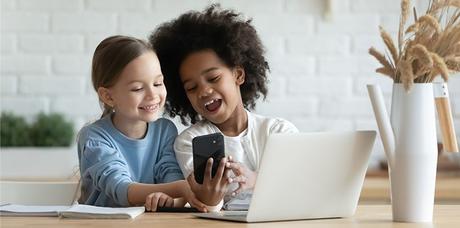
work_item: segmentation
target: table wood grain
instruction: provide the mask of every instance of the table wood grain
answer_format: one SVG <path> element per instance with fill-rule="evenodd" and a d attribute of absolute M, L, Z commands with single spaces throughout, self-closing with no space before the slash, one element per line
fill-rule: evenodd
<path fill-rule="evenodd" d="M 161 227 L 168 228 L 197 227 L 201 228 L 214 227 L 286 227 L 321 227 L 325 228 L 344 227 L 429 227 L 460 227 L 460 205 L 435 205 L 433 223 L 392 223 L 391 210 L 391 205 L 359 205 L 355 215 L 350 218 L 307 220 L 280 222 L 258 223 L 251 223 L 251 224 L 232 222 L 202 219 L 198 218 L 188 213 L 146 213 L 139 216 L 133 220 L 113 220 L 91 219 L 66 219 L 55 217 L 0 217 L 0 223 L 1 227 L 41 227 L 45 228 L 64 227 L 89 228 L 98 227 L 115 227 L 120 228 L 129 227 L 144 228 Z"/>

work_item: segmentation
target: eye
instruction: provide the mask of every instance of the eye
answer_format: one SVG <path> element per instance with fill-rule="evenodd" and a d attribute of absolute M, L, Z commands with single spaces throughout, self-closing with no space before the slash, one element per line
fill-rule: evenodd
<path fill-rule="evenodd" d="M 192 87 L 184 89 L 188 92 L 191 92 L 195 90 L 196 88 L 196 86 L 194 86 Z"/>
<path fill-rule="evenodd" d="M 216 76 L 212 77 L 208 80 L 211 82 L 215 82 L 219 80 L 220 78 L 220 76 Z"/>
<path fill-rule="evenodd" d="M 144 89 L 141 87 L 137 88 L 134 88 L 130 90 L 134 92 L 138 92 Z"/>
<path fill-rule="evenodd" d="M 163 83 L 162 82 L 158 82 L 153 84 L 155 85 L 153 86 L 158 87 L 163 86 Z"/>

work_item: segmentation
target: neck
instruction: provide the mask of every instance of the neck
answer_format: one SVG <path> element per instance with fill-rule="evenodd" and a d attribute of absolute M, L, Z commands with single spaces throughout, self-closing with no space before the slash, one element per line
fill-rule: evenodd
<path fill-rule="evenodd" d="M 136 139 L 140 139 L 144 137 L 146 133 L 148 123 L 144 122 L 145 121 L 133 120 L 129 120 L 121 117 L 115 113 L 112 117 L 111 116 L 114 127 L 121 132 L 126 136 L 130 138 Z"/>
<path fill-rule="evenodd" d="M 223 134 L 227 136 L 237 136 L 241 134 L 248 126 L 248 117 L 247 113 L 242 104 L 241 104 L 237 106 L 235 110 L 232 114 L 229 119 L 228 119 L 224 122 L 220 124 L 216 125 Z"/>

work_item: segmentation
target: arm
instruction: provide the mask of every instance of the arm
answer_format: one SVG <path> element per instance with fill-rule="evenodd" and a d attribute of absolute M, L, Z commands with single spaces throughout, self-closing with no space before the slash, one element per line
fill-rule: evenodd
<path fill-rule="evenodd" d="M 84 139 L 80 152 L 80 164 L 82 179 L 86 180 L 87 185 L 85 195 L 88 195 L 99 192 L 105 195 L 116 204 L 120 206 L 129 206 L 127 195 L 128 187 L 132 182 L 128 166 L 125 160 L 115 148 L 111 147 L 109 143 L 101 140 L 89 139 Z M 108 204 L 110 202 L 101 202 L 104 204 Z M 96 202 L 84 202 L 92 204 Z"/>
<path fill-rule="evenodd" d="M 176 158 L 173 145 L 175 140 L 177 136 L 177 129 L 171 121 L 167 120 L 161 120 L 161 139 L 154 139 L 160 142 L 157 160 L 149 161 L 154 164 L 154 174 L 153 172 L 154 183 L 166 183 L 184 179 L 184 175 L 183 175 Z"/>

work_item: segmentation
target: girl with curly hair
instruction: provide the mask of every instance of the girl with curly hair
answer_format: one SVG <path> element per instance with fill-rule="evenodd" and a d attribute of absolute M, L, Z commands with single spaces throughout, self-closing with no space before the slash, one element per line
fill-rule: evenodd
<path fill-rule="evenodd" d="M 270 134 L 279 133 L 298 132 L 297 128 L 288 121 L 278 118 L 271 118 L 255 114 L 249 111 L 254 109 L 258 98 L 265 98 L 267 93 L 267 73 L 269 67 L 264 56 L 263 46 L 250 20 L 242 19 L 241 15 L 231 10 L 223 10 L 217 5 L 211 5 L 202 12 L 190 11 L 169 22 L 160 25 L 151 35 L 149 39 L 157 54 L 165 77 L 165 83 L 169 92 L 165 107 L 166 112 L 172 117 L 179 116 L 185 125 L 192 124 L 175 139 L 174 147 L 179 166 L 198 199 L 209 206 L 207 210 L 219 210 L 225 202 L 224 208 L 229 209 L 236 199 L 249 199 L 256 180 L 258 170 L 265 143 Z M 203 184 L 198 184 L 193 175 L 192 138 L 206 134 L 219 133 L 224 134 L 225 149 L 227 157 L 221 160 L 215 176 L 211 177 L 212 157 L 208 162 Z"/>

